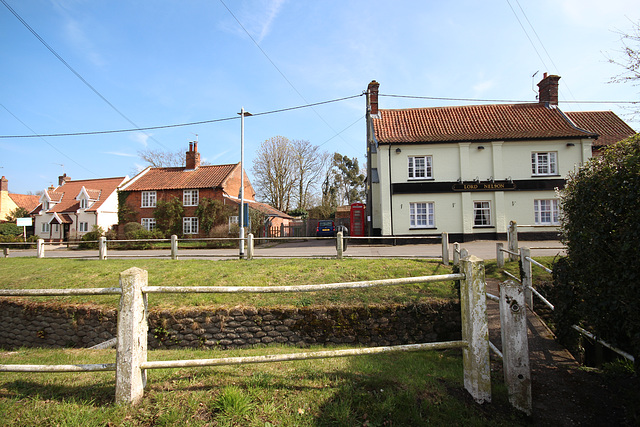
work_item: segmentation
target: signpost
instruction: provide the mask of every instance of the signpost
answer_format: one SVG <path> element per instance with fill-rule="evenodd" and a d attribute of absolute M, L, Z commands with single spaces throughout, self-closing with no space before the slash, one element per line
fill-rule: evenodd
<path fill-rule="evenodd" d="M 16 225 L 19 226 L 23 226 L 23 238 L 26 243 L 26 227 L 28 226 L 32 226 L 32 220 L 31 216 L 26 218 L 17 218 L 16 221 Z"/>

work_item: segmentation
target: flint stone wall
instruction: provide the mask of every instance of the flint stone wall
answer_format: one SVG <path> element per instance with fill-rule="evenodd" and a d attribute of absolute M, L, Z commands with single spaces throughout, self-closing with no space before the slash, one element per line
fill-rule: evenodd
<path fill-rule="evenodd" d="M 358 344 L 368 346 L 378 346 L 454 340 L 459 340 L 461 335 L 460 307 L 458 301 L 411 304 L 380 305 L 364 307 L 309 307 L 261 308 L 247 307 L 221 308 L 217 307 L 167 310 L 150 310 L 148 348 L 241 348 L 275 343 L 302 346 L 313 344 Z M 5 299 L 0 302 L 0 348 L 9 349 L 24 347 L 90 347 L 116 337 L 117 310 L 93 307 L 94 306 L 36 303 Z"/>

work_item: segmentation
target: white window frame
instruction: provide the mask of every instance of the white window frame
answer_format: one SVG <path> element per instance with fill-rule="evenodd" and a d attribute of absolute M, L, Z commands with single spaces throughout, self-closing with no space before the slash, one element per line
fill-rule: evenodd
<path fill-rule="evenodd" d="M 59 224 L 54 224 L 53 232 L 55 233 L 59 233 Z"/>
<path fill-rule="evenodd" d="M 531 156 L 532 168 L 532 176 L 541 176 L 558 175 L 558 157 L 557 152 L 532 152 Z"/>
<path fill-rule="evenodd" d="M 150 231 L 152 231 L 156 229 L 156 219 L 154 218 L 142 218 L 141 220 L 141 224 L 144 229 Z"/>
<path fill-rule="evenodd" d="M 41 231 L 42 233 L 46 233 L 50 232 L 50 224 L 47 222 L 43 222 L 42 224 Z"/>
<path fill-rule="evenodd" d="M 199 190 L 197 189 L 189 189 L 187 190 L 183 190 L 183 206 L 198 206 L 199 202 Z"/>
<path fill-rule="evenodd" d="M 410 180 L 429 179 L 433 179 L 433 160 L 432 156 L 408 156 L 408 177 Z"/>
<path fill-rule="evenodd" d="M 474 201 L 473 215 L 474 227 L 492 227 L 491 212 L 491 201 L 481 200 L 479 201 Z"/>
<path fill-rule="evenodd" d="M 86 198 L 81 198 L 80 201 L 80 209 L 86 209 L 88 205 L 87 200 Z"/>
<path fill-rule="evenodd" d="M 141 207 L 146 208 L 156 207 L 157 199 L 157 192 L 155 191 L 142 191 L 141 198 Z"/>
<path fill-rule="evenodd" d="M 183 220 L 183 234 L 198 234 L 198 230 L 199 226 L 198 217 L 184 217 Z"/>
<path fill-rule="evenodd" d="M 537 225 L 559 225 L 559 206 L 558 199 L 534 199 L 534 223 Z"/>
<path fill-rule="evenodd" d="M 410 227 L 411 229 L 424 228 L 435 228 L 435 202 L 411 202 L 409 205 Z"/>
<path fill-rule="evenodd" d="M 78 225 L 78 232 L 87 232 L 89 231 L 88 222 L 79 222 Z"/>

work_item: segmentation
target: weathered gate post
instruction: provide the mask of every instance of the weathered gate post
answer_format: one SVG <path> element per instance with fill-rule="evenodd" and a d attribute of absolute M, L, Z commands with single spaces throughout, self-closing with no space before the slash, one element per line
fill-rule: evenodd
<path fill-rule="evenodd" d="M 254 255 L 254 235 L 250 232 L 247 237 L 247 260 L 252 260 Z"/>
<path fill-rule="evenodd" d="M 503 359 L 504 381 L 507 386 L 510 403 L 516 408 L 531 416 L 532 408 L 531 377 L 530 368 L 526 318 L 527 312 L 523 286 L 510 280 L 500 284 L 500 296 L 499 300 Z"/>
<path fill-rule="evenodd" d="M 518 244 L 517 227 L 517 223 L 514 221 L 510 221 L 507 234 L 508 240 L 508 250 L 513 253 L 509 253 L 509 261 L 514 261 L 517 259 L 517 255 L 513 255 L 518 253 Z"/>
<path fill-rule="evenodd" d="M 99 260 L 106 260 L 107 258 L 107 241 L 106 237 L 102 236 L 98 239 Z"/>
<path fill-rule="evenodd" d="M 43 258 L 45 257 L 45 253 L 44 240 L 42 239 L 38 239 L 37 242 L 37 258 Z"/>
<path fill-rule="evenodd" d="M 464 257 L 461 261 L 460 272 L 465 275 L 465 279 L 460 281 L 460 296 L 462 324 L 462 340 L 468 342 L 468 347 L 463 349 L 464 387 L 478 403 L 491 402 L 491 387 L 488 329 L 488 321 L 486 307 L 486 289 L 484 267 L 484 261 L 472 255 Z"/>
<path fill-rule="evenodd" d="M 520 255 L 522 270 L 522 274 L 521 281 L 524 288 L 524 298 L 527 305 L 533 310 L 533 293 L 530 288 L 533 286 L 532 275 L 532 264 L 530 260 L 530 249 L 524 247 L 520 249 Z"/>
<path fill-rule="evenodd" d="M 4 247 L 3 250 L 4 258 L 8 258 L 9 256 L 10 250 L 9 252 L 9 247 Z"/>
<path fill-rule="evenodd" d="M 343 233 L 344 232 L 340 231 L 336 234 L 336 241 L 337 259 L 343 259 L 343 252 L 344 248 L 343 243 Z"/>
<path fill-rule="evenodd" d="M 448 233 L 443 231 L 442 236 L 442 263 L 445 265 L 449 265 L 449 246 Z"/>
<path fill-rule="evenodd" d="M 503 249 L 504 245 L 501 242 L 496 244 L 496 258 L 497 268 L 503 268 L 504 266 L 504 254 Z"/>
<path fill-rule="evenodd" d="M 178 239 L 177 235 L 171 235 L 171 259 L 174 260 L 178 260 Z"/>
<path fill-rule="evenodd" d="M 142 291 L 142 286 L 148 286 L 148 272 L 144 270 L 134 267 L 120 273 L 120 285 L 122 289 L 118 313 L 117 329 L 116 380 L 116 404 L 136 404 L 142 399 L 146 380 L 146 371 L 140 366 L 147 361 L 147 335 L 148 331 L 147 308 L 147 297 Z"/>
<path fill-rule="evenodd" d="M 458 265 L 460 264 L 460 243 L 456 242 L 453 245 L 454 249 L 453 254 L 453 265 L 457 266 Z"/>

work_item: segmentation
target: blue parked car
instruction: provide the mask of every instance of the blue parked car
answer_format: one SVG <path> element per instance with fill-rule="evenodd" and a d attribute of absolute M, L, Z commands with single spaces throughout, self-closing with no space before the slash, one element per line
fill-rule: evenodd
<path fill-rule="evenodd" d="M 330 220 L 320 220 L 317 225 L 316 234 L 317 237 L 334 237 L 336 233 L 336 229 L 334 223 L 334 221 Z"/>

